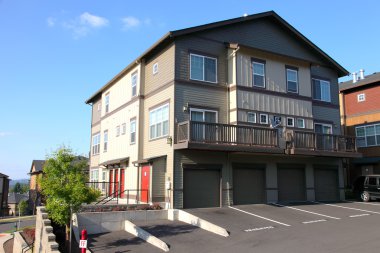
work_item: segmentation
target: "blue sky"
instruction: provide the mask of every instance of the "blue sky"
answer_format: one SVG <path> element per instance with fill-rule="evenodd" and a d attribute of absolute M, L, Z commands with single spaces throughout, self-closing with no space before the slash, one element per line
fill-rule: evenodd
<path fill-rule="evenodd" d="M 77 154 L 88 154 L 90 142 L 90 107 L 83 102 L 168 31 L 241 16 L 245 13 L 252 14 L 265 11 L 274 10 L 292 25 L 342 65 L 349 71 L 357 71 L 363 67 L 367 75 L 380 70 L 378 64 L 380 57 L 379 44 L 380 2 L 376 0 L 358 1 L 304 1 L 279 0 L 191 1 L 136 1 L 116 0 L 112 1 L 56 0 L 0 0 L 0 172 L 7 174 L 13 179 L 26 178 L 33 159 L 42 159 L 62 144 L 69 145 Z"/>

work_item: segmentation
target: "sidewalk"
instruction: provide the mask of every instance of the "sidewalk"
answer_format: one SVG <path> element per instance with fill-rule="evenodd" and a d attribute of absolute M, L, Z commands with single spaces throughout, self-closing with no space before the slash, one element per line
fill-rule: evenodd
<path fill-rule="evenodd" d="M 0 234 L 0 253 L 4 253 L 3 245 L 5 241 L 6 242 L 8 239 L 12 238 L 12 235 L 11 234 L 7 234 L 3 233 L 4 234 Z"/>

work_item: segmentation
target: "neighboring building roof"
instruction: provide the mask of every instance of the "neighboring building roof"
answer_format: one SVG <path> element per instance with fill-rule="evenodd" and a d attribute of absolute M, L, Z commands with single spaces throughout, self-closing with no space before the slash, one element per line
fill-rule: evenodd
<path fill-rule="evenodd" d="M 30 171 L 31 174 L 33 169 L 33 164 L 35 168 L 34 174 L 35 173 L 42 172 L 44 163 L 45 163 L 45 160 L 33 160 L 32 163 Z"/>
<path fill-rule="evenodd" d="M 127 72 L 134 67 L 144 58 L 150 54 L 160 49 L 160 47 L 164 46 L 172 42 L 177 37 L 216 28 L 239 23 L 250 21 L 262 18 L 271 17 L 275 19 L 281 25 L 286 29 L 292 33 L 299 39 L 305 43 L 313 50 L 334 67 L 338 72 L 339 77 L 341 77 L 349 74 L 349 72 L 323 51 L 282 18 L 274 11 L 268 11 L 270 12 L 265 12 L 232 19 L 216 22 L 184 29 L 179 30 L 171 31 L 166 34 L 130 64 L 106 84 L 87 100 L 85 101 L 88 105 L 101 95 L 101 92 L 118 80 Z"/>
<path fill-rule="evenodd" d="M 5 177 L 7 178 L 10 177 L 4 174 L 0 173 L 0 178 L 4 178 Z"/>
<path fill-rule="evenodd" d="M 376 72 L 372 74 L 365 76 L 364 79 L 359 80 L 355 83 L 354 84 L 352 80 L 344 82 L 343 82 L 339 84 L 339 89 L 341 92 L 344 91 L 353 89 L 364 86 L 369 85 L 376 83 L 379 83 L 380 85 L 380 72 Z"/>
<path fill-rule="evenodd" d="M 29 198 L 28 196 L 24 194 L 21 194 L 13 192 L 8 194 L 8 204 L 17 204 L 22 200 L 23 200 L 27 201 Z"/>

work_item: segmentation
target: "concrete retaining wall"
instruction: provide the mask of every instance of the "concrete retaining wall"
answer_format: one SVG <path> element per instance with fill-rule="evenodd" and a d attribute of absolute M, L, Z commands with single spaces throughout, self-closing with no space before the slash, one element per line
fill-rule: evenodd
<path fill-rule="evenodd" d="M 34 251 L 32 252 L 43 253 L 57 253 L 59 252 L 58 248 L 58 244 L 55 240 L 55 236 L 53 233 L 53 227 L 51 226 L 51 222 L 48 218 L 48 215 L 46 211 L 45 207 L 37 207 L 36 225 L 35 236 Z"/>

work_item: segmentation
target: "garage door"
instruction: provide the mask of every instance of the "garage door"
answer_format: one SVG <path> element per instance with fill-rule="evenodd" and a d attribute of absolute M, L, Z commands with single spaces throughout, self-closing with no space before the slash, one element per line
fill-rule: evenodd
<path fill-rule="evenodd" d="M 278 200 L 286 202 L 297 201 L 306 201 L 305 172 L 304 166 L 296 165 L 278 165 Z"/>
<path fill-rule="evenodd" d="M 333 169 L 315 168 L 314 172 L 315 186 L 315 196 L 316 200 L 321 201 L 334 201 L 339 200 L 339 195 L 338 176 L 338 172 L 337 168 Z"/>
<path fill-rule="evenodd" d="M 233 203 L 236 205 L 246 204 L 263 203 L 265 202 L 265 166 L 256 165 L 252 165 L 248 166 L 244 165 L 245 166 L 233 166 Z"/>
<path fill-rule="evenodd" d="M 184 187 L 183 191 L 184 199 L 184 208 L 192 208 L 215 207 L 220 207 L 220 170 L 212 169 L 184 169 L 184 182 L 183 180 Z"/>

